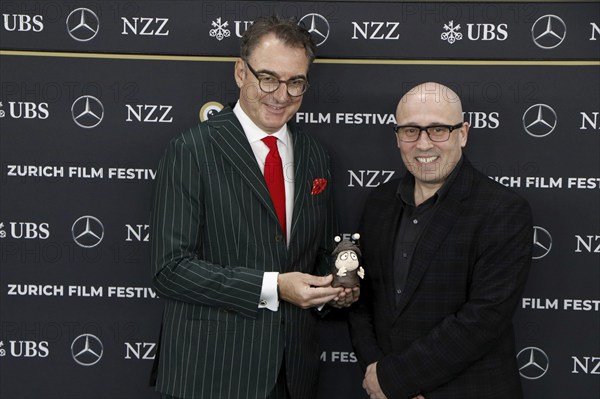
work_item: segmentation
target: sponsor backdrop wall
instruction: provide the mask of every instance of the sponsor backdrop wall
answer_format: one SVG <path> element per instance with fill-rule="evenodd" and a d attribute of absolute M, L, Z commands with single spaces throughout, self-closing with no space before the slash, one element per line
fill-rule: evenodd
<path fill-rule="evenodd" d="M 527 198 L 533 209 L 535 229 L 533 264 L 529 281 L 515 319 L 519 366 L 526 399 L 599 398 L 600 388 L 600 4 L 587 2 L 543 3 L 463 3 L 166 1 L 1 1 L 0 14 L 0 166 L 0 398 L 158 398 L 146 382 L 156 350 L 162 303 L 152 288 L 149 265 L 149 213 L 157 162 L 168 140 L 182 130 L 199 122 L 239 95 L 232 74 L 240 36 L 258 15 L 273 14 L 301 17 L 317 40 L 319 58 L 311 71 L 311 87 L 295 120 L 330 149 L 334 163 L 334 187 L 342 234 L 355 232 L 365 198 L 372 188 L 404 173 L 392 130 L 395 107 L 401 95 L 413 85 L 430 79 L 444 83 L 459 93 L 472 128 L 466 152 L 478 169 Z M 342 313 L 322 322 L 322 383 L 318 398 L 364 398 L 361 379 Z"/>

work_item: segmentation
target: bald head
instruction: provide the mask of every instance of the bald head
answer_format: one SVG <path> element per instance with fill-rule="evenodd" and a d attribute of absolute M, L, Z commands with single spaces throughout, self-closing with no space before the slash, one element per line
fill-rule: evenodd
<path fill-rule="evenodd" d="M 398 105 L 396 114 L 397 126 L 396 130 L 397 142 L 404 163 L 408 171 L 415 177 L 415 203 L 419 204 L 434 194 L 443 185 L 447 178 L 458 163 L 462 155 L 462 148 L 466 145 L 468 134 L 468 123 L 463 122 L 462 107 L 460 99 L 454 91 L 443 85 L 433 82 L 428 82 L 416 86 L 403 96 Z"/>
<path fill-rule="evenodd" d="M 411 118 L 423 117 L 423 114 L 438 114 L 443 115 L 449 119 L 436 121 L 434 123 L 448 123 L 451 121 L 457 122 L 462 120 L 462 105 L 459 97 L 451 88 L 435 82 L 428 82 L 417 85 L 406 93 L 399 102 L 396 112 L 396 117 L 398 125 L 409 124 L 418 124 L 423 123 L 416 120 L 407 120 Z"/>

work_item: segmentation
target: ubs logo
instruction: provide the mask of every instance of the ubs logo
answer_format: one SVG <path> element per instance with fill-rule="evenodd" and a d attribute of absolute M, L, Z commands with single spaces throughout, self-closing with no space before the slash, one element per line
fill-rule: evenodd
<path fill-rule="evenodd" d="M 103 354 L 103 344 L 99 338 L 91 334 L 82 334 L 73 340 L 71 347 L 71 354 L 74 361 L 80 365 L 85 366 L 91 366 L 99 362 Z"/>
<path fill-rule="evenodd" d="M 459 40 L 462 40 L 463 34 L 458 31 L 462 28 L 460 24 L 454 25 L 454 20 L 450 20 L 446 25 L 445 23 L 443 27 L 445 31 L 441 35 L 441 39 L 448 42 L 450 44 L 452 44 Z"/>
<path fill-rule="evenodd" d="M 21 101 L 9 101 L 9 115 L 14 119 L 47 119 L 49 115 L 48 103 L 44 102 L 40 103 Z M 4 118 L 7 112 L 2 109 L 4 103 L 0 102 L 0 118 Z"/>
<path fill-rule="evenodd" d="M 521 350 L 517 355 L 517 360 L 519 368 L 519 372 L 522 377 L 526 379 L 533 380 L 541 378 L 548 371 L 549 365 L 549 361 L 548 357 L 544 351 L 536 347 L 528 347 Z"/>
<path fill-rule="evenodd" d="M 9 222 L 10 228 L 10 233 L 9 237 L 16 239 L 40 239 L 44 240 L 50 237 L 50 227 L 48 223 L 20 222 Z M 0 222 L 0 238 L 4 238 L 7 237 L 7 233 L 4 229 L 5 226 L 3 222 Z"/>
<path fill-rule="evenodd" d="M 43 15 L 36 15 L 32 16 L 25 14 L 2 14 L 3 20 L 3 27 L 6 31 L 31 32 L 40 32 L 44 29 L 43 19 Z"/>
<path fill-rule="evenodd" d="M 13 357 L 17 358 L 22 357 L 38 357 L 43 358 L 48 357 L 49 353 L 49 345 L 48 341 L 23 341 L 10 341 L 10 353 Z"/>
<path fill-rule="evenodd" d="M 502 24 L 496 25 L 488 23 L 478 23 L 476 24 L 467 24 L 468 30 L 468 36 L 469 40 L 474 41 L 480 40 L 487 41 L 493 40 L 502 41 L 506 40 L 508 37 L 508 24 Z"/>
<path fill-rule="evenodd" d="M 545 49 L 551 49 L 560 45 L 565 39 L 567 31 L 565 22 L 559 17 L 555 15 L 545 15 L 536 20 L 531 29 L 533 42 L 540 48 Z"/>
<path fill-rule="evenodd" d="M 300 19 L 299 24 L 303 24 L 314 39 L 316 46 L 322 45 L 328 38 L 330 30 L 330 26 L 326 18 L 319 14 L 315 13 L 311 13 L 306 15 Z"/>
<path fill-rule="evenodd" d="M 102 102 L 95 97 L 88 95 L 84 95 L 75 100 L 72 105 L 71 112 L 73 121 L 79 126 L 85 128 L 93 128 L 100 124 L 104 116 L 104 108 Z"/>
<path fill-rule="evenodd" d="M 557 114 L 551 107 L 545 104 L 535 104 L 527 109 L 524 113 L 522 118 L 524 130 L 530 135 L 537 138 L 546 136 L 553 132 L 557 124 Z"/>
<path fill-rule="evenodd" d="M 216 21 L 211 22 L 213 29 L 210 29 L 209 33 L 210 37 L 214 37 L 219 41 L 223 40 L 223 38 L 229 37 L 231 33 L 227 27 L 229 26 L 229 22 L 227 21 L 222 22 L 221 17 L 218 17 Z"/>
<path fill-rule="evenodd" d="M 72 224 L 72 237 L 76 244 L 84 248 L 91 248 L 97 246 L 102 241 L 104 234 L 104 228 L 100 220 L 92 216 L 87 215 L 79 218 Z"/>
<path fill-rule="evenodd" d="M 85 42 L 94 38 L 98 33 L 100 25 L 98 17 L 94 12 L 86 8 L 77 8 L 68 15 L 66 22 L 67 32 L 75 41 Z"/>

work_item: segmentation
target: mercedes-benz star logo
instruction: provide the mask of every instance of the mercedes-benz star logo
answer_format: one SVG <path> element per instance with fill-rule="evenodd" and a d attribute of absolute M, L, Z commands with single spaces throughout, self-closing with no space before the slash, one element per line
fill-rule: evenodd
<path fill-rule="evenodd" d="M 524 378 L 532 380 L 541 378 L 547 371 L 549 367 L 549 361 L 548 357 L 544 351 L 536 347 L 528 347 L 521 350 L 517 355 L 517 360 L 519 367 L 519 373 Z"/>
<path fill-rule="evenodd" d="M 103 104 L 95 97 L 89 95 L 85 95 L 80 97 L 73 102 L 71 110 L 73 121 L 79 126 L 85 128 L 92 128 L 98 125 L 103 120 L 104 112 Z"/>
<path fill-rule="evenodd" d="M 562 19 L 555 15 L 544 15 L 536 20 L 531 29 L 533 42 L 540 48 L 545 49 L 551 49 L 560 45 L 565 39 L 567 30 L 566 25 Z"/>
<path fill-rule="evenodd" d="M 86 8 L 77 8 L 69 14 L 66 20 L 66 24 L 68 33 L 74 40 L 82 42 L 89 41 L 97 35 L 100 25 L 98 17 L 94 12 Z"/>
<path fill-rule="evenodd" d="M 551 107 L 545 104 L 535 104 L 527 109 L 524 113 L 522 120 L 525 131 L 530 135 L 537 138 L 546 136 L 553 132 L 557 124 L 557 114 Z"/>
<path fill-rule="evenodd" d="M 540 259 L 546 256 L 550 251 L 552 247 L 552 238 L 550 234 L 547 230 L 543 228 L 538 226 L 534 226 L 533 239 L 533 250 L 532 259 Z"/>
<path fill-rule="evenodd" d="M 316 46 L 322 45 L 327 39 L 329 35 L 330 27 L 328 22 L 326 18 L 319 14 L 315 13 L 311 13 L 306 15 L 300 19 L 299 24 L 303 24 L 314 39 Z"/>
<path fill-rule="evenodd" d="M 79 218 L 72 224 L 72 237 L 76 244 L 84 248 L 91 248 L 97 246 L 102 241 L 104 233 L 104 228 L 102 223 L 97 218 L 87 215 Z"/>
<path fill-rule="evenodd" d="M 102 358 L 103 352 L 103 345 L 99 338 L 91 334 L 81 334 L 72 342 L 71 349 L 71 355 L 75 362 L 83 366 L 91 366 L 97 363 Z"/>

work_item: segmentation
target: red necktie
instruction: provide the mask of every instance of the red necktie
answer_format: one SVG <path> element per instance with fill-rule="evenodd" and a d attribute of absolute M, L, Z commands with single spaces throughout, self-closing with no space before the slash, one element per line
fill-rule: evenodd
<path fill-rule="evenodd" d="M 277 138 L 273 136 L 267 136 L 261 140 L 269 147 L 269 152 L 266 157 L 264 171 L 264 177 L 282 229 L 284 237 L 286 237 L 286 212 L 285 189 L 282 161 L 277 146 Z"/>

